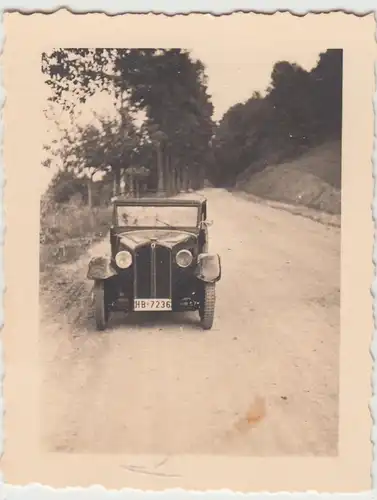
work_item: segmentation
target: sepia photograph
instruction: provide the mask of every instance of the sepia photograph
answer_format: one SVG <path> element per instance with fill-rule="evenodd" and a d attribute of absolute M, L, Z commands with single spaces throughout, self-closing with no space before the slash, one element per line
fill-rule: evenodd
<path fill-rule="evenodd" d="M 3 63 L 7 98 L 4 112 L 6 181 L 5 294 L 5 451 L 2 466 L 12 484 L 44 483 L 55 487 L 101 485 L 108 488 L 166 489 L 228 489 L 236 491 L 351 491 L 368 488 L 372 454 L 370 409 L 372 362 L 369 349 L 372 338 L 372 172 L 375 23 L 373 16 L 358 17 L 341 13 L 299 17 L 285 12 L 274 16 L 238 13 L 227 16 L 77 15 L 63 9 L 50 15 L 10 13 L 5 20 L 7 35 Z M 27 29 L 30 44 L 23 41 Z"/>
<path fill-rule="evenodd" d="M 41 193 L 40 272 L 41 344 L 51 343 L 51 357 L 43 361 L 47 376 L 41 401 L 45 416 L 44 445 L 51 451 L 97 452 L 238 454 L 243 455 L 336 455 L 338 439 L 338 381 L 339 375 L 342 85 L 342 49 L 330 48 L 275 55 L 271 52 L 266 63 L 262 52 L 256 64 L 243 57 L 239 67 L 248 66 L 254 75 L 242 88 L 217 90 L 222 72 L 233 72 L 234 59 L 213 60 L 200 45 L 194 49 L 113 49 L 61 48 L 40 54 L 46 89 L 45 121 L 51 138 L 44 146 L 45 191 Z M 221 91 L 229 94 L 229 107 L 222 106 Z"/>

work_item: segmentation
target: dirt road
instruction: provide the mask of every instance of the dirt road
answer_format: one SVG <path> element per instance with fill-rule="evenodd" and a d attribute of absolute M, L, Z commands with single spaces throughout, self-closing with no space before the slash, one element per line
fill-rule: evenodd
<path fill-rule="evenodd" d="M 217 309 L 214 327 L 211 331 L 203 331 L 198 327 L 196 315 L 147 314 L 124 316 L 118 312 L 106 333 L 96 333 L 84 313 L 78 314 L 86 290 L 85 277 L 88 255 L 76 263 L 61 269 L 61 275 L 69 277 L 57 284 L 61 291 L 42 293 L 41 361 L 44 368 L 43 385 L 43 443 L 50 451 L 153 453 L 214 453 L 270 456 L 291 454 L 332 455 L 337 453 L 340 251 L 340 230 L 281 210 L 246 200 L 219 189 L 208 189 L 209 217 L 215 223 L 210 229 L 210 249 L 222 255 L 223 277 L 217 288 Z M 71 287 L 71 302 L 64 315 L 55 315 L 53 301 L 61 301 L 62 290 Z M 97 245 L 93 253 L 107 247 L 107 242 Z"/>

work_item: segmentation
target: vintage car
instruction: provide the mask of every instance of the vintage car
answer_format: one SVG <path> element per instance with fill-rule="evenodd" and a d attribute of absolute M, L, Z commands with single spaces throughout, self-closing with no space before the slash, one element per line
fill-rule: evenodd
<path fill-rule="evenodd" d="M 198 311 L 202 329 L 210 329 L 213 325 L 215 306 L 215 291 L 216 283 L 221 277 L 221 265 L 219 255 L 208 251 L 208 226 L 212 224 L 207 219 L 207 202 L 205 198 L 193 196 L 187 198 L 179 196 L 175 198 L 142 198 L 134 199 L 117 197 L 113 202 L 113 217 L 110 232 L 110 253 L 104 256 L 93 257 L 89 263 L 87 278 L 94 281 L 93 294 L 94 313 L 97 330 L 105 330 L 111 311 L 137 312 L 156 311 L 171 311 L 175 312 Z"/>

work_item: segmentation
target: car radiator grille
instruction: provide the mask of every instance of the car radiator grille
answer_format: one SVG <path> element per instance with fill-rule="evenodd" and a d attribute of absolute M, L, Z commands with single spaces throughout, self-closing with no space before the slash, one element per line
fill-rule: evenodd
<path fill-rule="evenodd" d="M 136 250 L 135 255 L 135 273 L 134 282 L 135 288 L 134 292 L 135 298 L 171 298 L 171 252 L 168 248 L 152 244 L 147 246 L 142 247 Z"/>

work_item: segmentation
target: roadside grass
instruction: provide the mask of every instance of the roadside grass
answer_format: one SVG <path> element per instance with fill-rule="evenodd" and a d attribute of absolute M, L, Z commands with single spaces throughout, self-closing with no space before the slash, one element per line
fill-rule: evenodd
<path fill-rule="evenodd" d="M 64 264 L 72 262 L 78 259 L 96 241 L 102 238 L 108 231 L 111 221 L 111 207 L 97 207 L 90 209 L 86 206 L 79 203 L 56 204 L 51 202 L 41 202 L 40 250 L 40 271 L 44 271 L 59 264 Z"/>
<path fill-rule="evenodd" d="M 84 269 L 80 265 L 80 258 L 84 258 L 87 251 L 95 242 L 101 240 L 108 232 L 111 221 L 111 206 L 96 207 L 91 210 L 86 206 L 74 201 L 67 204 L 56 204 L 50 201 L 42 200 L 41 207 L 40 248 L 40 275 L 39 279 L 42 316 L 54 317 L 58 314 L 64 314 L 68 324 L 76 324 L 81 321 L 86 325 L 91 311 L 91 301 Z"/>

